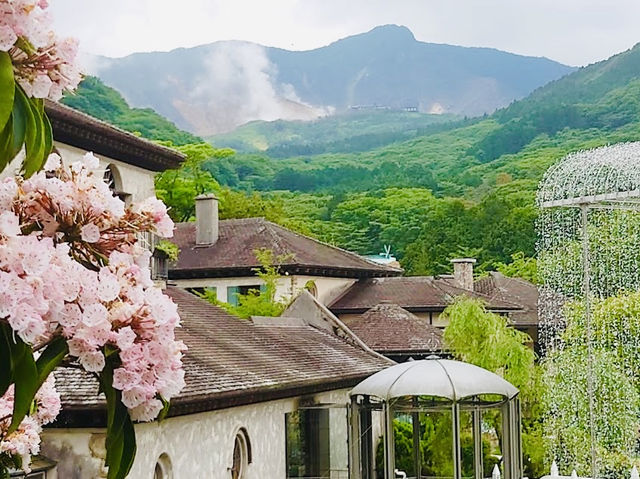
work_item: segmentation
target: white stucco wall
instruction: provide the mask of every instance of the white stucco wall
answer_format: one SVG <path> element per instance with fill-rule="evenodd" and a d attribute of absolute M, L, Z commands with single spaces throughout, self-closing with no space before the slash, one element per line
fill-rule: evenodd
<path fill-rule="evenodd" d="M 105 168 L 110 164 L 115 166 L 120 175 L 122 184 L 118 190 L 131 195 L 131 201 L 139 201 L 155 195 L 154 182 L 154 178 L 155 172 L 132 165 L 101 155 L 95 155 L 100 159 L 100 168 Z M 58 142 L 54 142 L 54 146 L 57 150 L 66 165 L 79 160 L 87 151 L 69 145 Z M 19 173 L 22 159 L 19 155 L 0 175 L 0 179 L 9 176 Z"/>
<path fill-rule="evenodd" d="M 298 275 L 286 275 L 279 279 L 276 294 L 276 300 L 288 301 L 294 298 L 300 293 L 308 281 L 314 281 L 316 285 L 319 300 L 324 304 L 328 304 L 347 288 L 357 281 L 352 278 L 340 278 Z M 258 285 L 265 283 L 256 276 L 248 276 L 246 277 L 212 278 L 204 278 L 172 280 L 178 287 L 187 288 L 216 287 L 217 295 L 217 299 L 224 302 L 228 302 L 227 287 Z"/>
<path fill-rule="evenodd" d="M 241 427 L 246 429 L 251 444 L 252 462 L 248 467 L 245 479 L 286 479 L 286 469 L 285 414 L 293 411 L 298 407 L 299 398 L 285 399 L 166 419 L 160 423 L 156 422 L 135 425 L 138 451 L 129 477 L 133 479 L 152 479 L 156 462 L 161 454 L 167 454 L 172 464 L 173 479 L 229 479 L 235 436 Z M 42 435 L 42 454 L 58 462 L 58 476 L 67 479 L 90 479 L 104 477 L 104 429 L 55 429 L 47 428 Z M 348 466 L 347 427 L 346 409 L 338 408 L 330 410 L 330 451 L 332 479 L 346 479 Z M 314 403 L 347 405 L 348 390 L 344 389 L 314 395 Z"/>
<path fill-rule="evenodd" d="M 119 161 L 102 155 L 95 155 L 100 161 L 100 167 L 105 169 L 109 165 L 115 166 L 120 176 L 121 185 L 118 185 L 118 191 L 131 195 L 131 201 L 140 201 L 155 195 L 154 180 L 155 172 Z M 66 165 L 67 164 L 77 161 L 87 152 L 69 145 L 55 142 L 55 146 Z"/>

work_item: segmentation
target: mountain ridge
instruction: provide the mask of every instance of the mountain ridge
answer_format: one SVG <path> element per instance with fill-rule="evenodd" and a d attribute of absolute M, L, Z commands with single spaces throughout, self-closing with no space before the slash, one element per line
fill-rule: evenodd
<path fill-rule="evenodd" d="M 137 53 L 115 59 L 102 57 L 96 59 L 96 74 L 108 85 L 119 91 L 132 106 L 152 108 L 181 128 L 203 136 L 228 131 L 251 120 L 301 119 L 308 120 L 345 110 L 354 105 L 383 106 L 395 109 L 414 108 L 424 113 L 443 112 L 471 116 L 490 112 L 528 94 L 534 89 L 574 69 L 543 57 L 529 57 L 483 47 L 465 47 L 417 41 L 409 29 L 401 26 L 386 25 L 336 41 L 326 46 L 307 51 L 293 51 L 241 41 L 221 41 L 189 48 L 180 48 L 165 52 Z"/>

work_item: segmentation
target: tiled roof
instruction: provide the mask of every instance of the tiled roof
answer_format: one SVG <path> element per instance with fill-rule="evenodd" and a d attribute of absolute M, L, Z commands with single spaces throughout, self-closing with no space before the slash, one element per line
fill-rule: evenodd
<path fill-rule="evenodd" d="M 351 387 L 364 378 L 390 365 L 384 359 L 351 344 L 326 331 L 297 322 L 287 323 L 274 318 L 274 324 L 259 325 L 230 315 L 223 310 L 179 288 L 169 287 L 166 292 L 177 303 L 183 326 L 177 330 L 177 337 L 185 342 L 189 349 L 184 358 L 186 386 L 179 396 L 172 400 L 170 415 L 178 415 L 346 387 Z M 63 369 L 56 373 L 57 387 L 63 398 L 63 410 L 57 424 L 59 426 L 99 424 L 104 419 L 102 414 L 95 415 L 95 410 L 103 407 L 102 395 L 98 396 L 98 383 L 89 376 L 74 369 Z"/>
<path fill-rule="evenodd" d="M 215 276 L 231 276 L 249 274 L 253 275 L 252 269 L 261 266 L 254 254 L 254 250 L 264 248 L 273 251 L 274 257 L 290 255 L 281 265 L 283 270 L 299 274 L 313 274 L 330 276 L 353 277 L 393 276 L 403 273 L 401 269 L 375 263 L 355 254 L 299 234 L 261 218 L 223 220 L 219 222 L 219 239 L 213 246 L 195 246 L 195 232 L 196 226 L 194 222 L 177 224 L 173 241 L 180 247 L 179 260 L 169 268 L 169 278 L 176 278 Z"/>
<path fill-rule="evenodd" d="M 411 312 L 428 311 L 441 311 L 451 304 L 454 298 L 461 295 L 471 296 L 485 301 L 489 310 L 497 311 L 508 311 L 521 309 L 521 306 L 498 298 L 494 298 L 481 294 L 472 292 L 453 286 L 449 280 L 431 277 L 418 276 L 414 277 L 397 277 L 368 279 L 359 281 L 352 286 L 340 297 L 328 307 L 333 313 L 362 313 L 384 301 L 389 301 Z"/>
<path fill-rule="evenodd" d="M 343 319 L 348 328 L 374 350 L 383 354 L 394 353 L 413 353 L 440 352 L 444 347 L 442 330 L 430 325 L 428 321 L 418 317 L 395 304 L 381 303 L 359 316 Z"/>
<path fill-rule="evenodd" d="M 496 300 L 503 300 L 518 304 L 522 307 L 522 311 L 514 312 L 510 314 L 510 318 L 515 325 L 538 325 L 538 299 L 539 293 L 536 285 L 524 279 L 508 277 L 498 272 L 491 272 L 487 277 L 477 280 L 474 284 L 474 290 L 479 293 L 486 295 Z"/>
<path fill-rule="evenodd" d="M 177 168 L 185 157 L 182 153 L 137 136 L 91 116 L 57 102 L 45 101 L 45 110 L 52 124 L 53 136 L 55 140 L 60 142 L 144 168 L 153 171 L 161 171 L 171 168 Z"/>

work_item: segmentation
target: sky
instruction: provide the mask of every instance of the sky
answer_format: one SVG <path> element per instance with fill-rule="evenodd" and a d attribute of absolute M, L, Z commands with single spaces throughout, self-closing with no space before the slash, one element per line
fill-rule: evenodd
<path fill-rule="evenodd" d="M 640 42 L 640 0 L 176 0 L 49 0 L 56 30 L 62 36 L 74 36 L 80 40 L 81 50 L 87 53 L 117 57 L 140 51 L 162 51 L 225 40 L 244 40 L 292 50 L 306 50 L 320 47 L 347 36 L 368 31 L 377 25 L 394 24 L 407 26 L 419 41 L 468 46 L 489 47 L 524 55 L 542 56 L 573 66 L 587 65 L 625 50 Z"/>

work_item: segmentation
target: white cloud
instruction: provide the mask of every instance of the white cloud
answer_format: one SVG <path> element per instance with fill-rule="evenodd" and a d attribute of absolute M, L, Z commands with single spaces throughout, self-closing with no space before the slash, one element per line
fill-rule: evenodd
<path fill-rule="evenodd" d="M 407 25 L 419 40 L 470 46 L 485 46 L 527 55 L 544 56 L 569 64 L 580 65 L 599 60 L 630 47 L 639 40 L 637 21 L 640 16 L 640 3 L 636 0 L 482 0 L 182 0 L 113 0 L 106 2 L 83 0 L 51 0 L 52 8 L 59 32 L 78 37 L 84 50 L 110 56 L 120 56 L 137 51 L 167 50 L 182 46 L 191 46 L 220 40 L 239 39 L 289 49 L 302 50 L 322 46 L 345 36 L 366 31 L 379 24 L 393 23 Z"/>

